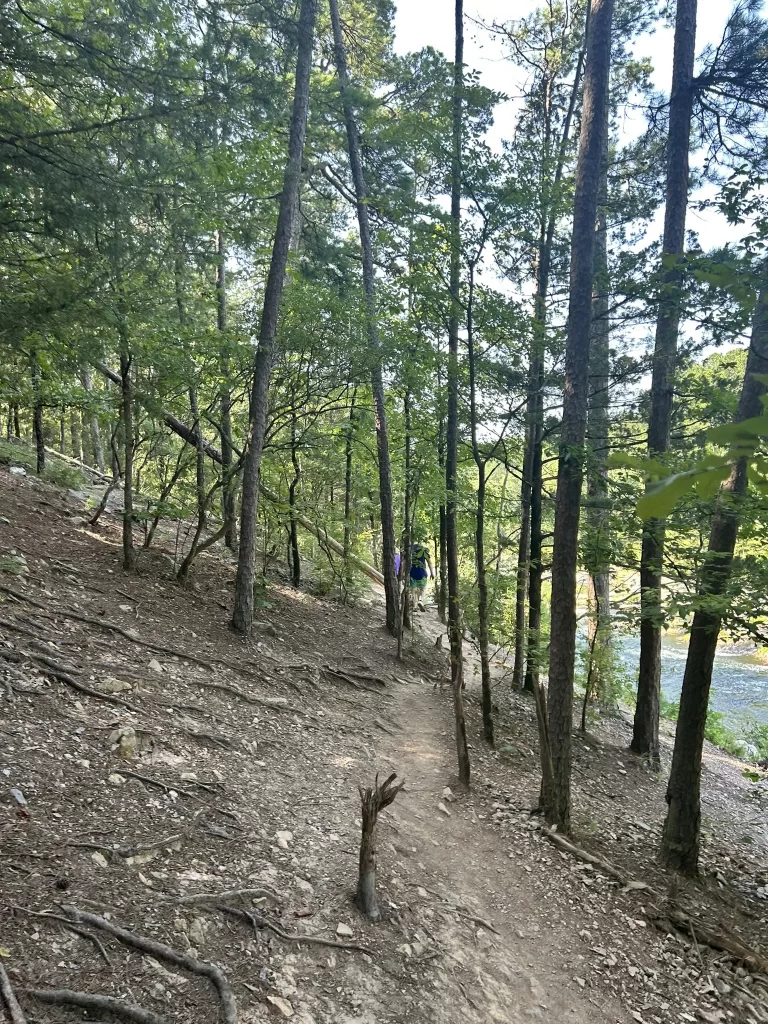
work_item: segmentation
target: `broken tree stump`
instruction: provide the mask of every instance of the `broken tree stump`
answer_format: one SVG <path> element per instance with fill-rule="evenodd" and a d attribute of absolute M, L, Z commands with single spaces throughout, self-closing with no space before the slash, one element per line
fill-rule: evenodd
<path fill-rule="evenodd" d="M 356 897 L 357 904 L 362 913 L 373 921 L 378 921 L 381 915 L 376 902 L 376 829 L 379 812 L 391 804 L 404 785 L 404 781 L 394 785 L 397 774 L 393 772 L 380 786 L 377 775 L 373 786 L 366 789 L 359 787 L 362 813 L 362 830 L 359 861 L 359 873 Z"/>

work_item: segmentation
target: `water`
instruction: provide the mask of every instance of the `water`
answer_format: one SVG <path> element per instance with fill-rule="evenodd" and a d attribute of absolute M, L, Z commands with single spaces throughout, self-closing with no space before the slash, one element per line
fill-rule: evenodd
<path fill-rule="evenodd" d="M 726 725 L 739 734 L 750 719 L 768 724 L 768 665 L 761 664 L 754 655 L 731 652 L 726 649 L 717 653 L 714 664 L 710 708 L 723 714 Z M 662 674 L 661 683 L 664 696 L 671 701 L 679 701 L 687 653 L 687 638 L 664 635 L 662 639 Z M 640 645 L 639 637 L 617 634 L 615 649 L 631 678 L 636 680 Z"/>

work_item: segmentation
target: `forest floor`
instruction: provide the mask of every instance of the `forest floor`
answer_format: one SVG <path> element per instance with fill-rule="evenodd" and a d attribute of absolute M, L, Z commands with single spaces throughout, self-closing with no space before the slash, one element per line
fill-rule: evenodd
<path fill-rule="evenodd" d="M 498 747 L 492 751 L 482 742 L 475 680 L 466 690 L 474 782 L 465 794 L 456 783 L 451 698 L 437 618 L 421 614 L 399 663 L 377 600 L 352 609 L 292 588 L 275 575 L 264 596 L 254 637 L 245 642 L 227 628 L 235 566 L 218 554 L 201 556 L 191 587 L 178 587 L 163 547 L 140 552 L 137 574 L 121 571 L 120 527 L 113 515 L 91 528 L 76 495 L 0 467 L 0 568 L 0 613 L 0 961 L 30 1023 L 119 1020 L 195 1024 L 226 1019 L 226 996 L 235 993 L 239 1024 L 292 1018 L 297 1024 L 501 1022 L 768 1021 L 768 966 L 738 944 L 768 950 L 766 787 L 743 778 L 744 765 L 708 747 L 704 775 L 704 872 L 699 882 L 676 883 L 654 860 L 664 809 L 664 780 L 627 752 L 628 725 L 624 716 L 606 718 L 574 741 L 574 843 L 612 865 L 608 872 L 554 846 L 532 811 L 538 786 L 535 716 L 529 698 L 496 685 Z M 358 787 L 394 770 L 407 785 L 379 821 L 379 924 L 365 922 L 353 904 L 360 828 Z M 119 999 L 86 1009 L 45 1002 L 30 989 L 66 990 Z"/>

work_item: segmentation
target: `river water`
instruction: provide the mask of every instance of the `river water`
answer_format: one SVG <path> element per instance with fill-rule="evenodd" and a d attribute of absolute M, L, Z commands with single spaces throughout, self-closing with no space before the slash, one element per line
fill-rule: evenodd
<path fill-rule="evenodd" d="M 710 707 L 723 714 L 726 724 L 738 734 L 749 720 L 768 723 L 768 665 L 761 664 L 754 655 L 730 652 L 725 648 L 715 656 Z M 679 701 L 687 653 L 687 638 L 664 635 L 662 642 L 662 689 L 665 697 L 672 701 Z M 628 635 L 615 635 L 616 651 L 631 679 L 636 680 L 640 643 L 639 638 Z"/>

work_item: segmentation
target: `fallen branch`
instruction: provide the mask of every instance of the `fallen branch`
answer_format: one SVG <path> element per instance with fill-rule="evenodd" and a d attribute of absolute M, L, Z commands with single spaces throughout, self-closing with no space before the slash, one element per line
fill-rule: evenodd
<path fill-rule="evenodd" d="M 16 998 L 7 973 L 1 961 L 0 964 L 0 993 L 10 1016 L 11 1024 L 27 1024 L 27 1019 Z"/>
<path fill-rule="evenodd" d="M 166 1024 L 166 1019 L 134 1003 L 130 1003 L 114 997 L 88 993 L 65 989 L 40 989 L 26 988 L 25 993 L 38 1001 L 52 1005 L 71 1005 L 90 1010 L 99 1010 L 139 1024 Z"/>
<path fill-rule="evenodd" d="M 657 914 L 652 918 L 655 924 L 663 928 L 665 923 L 670 923 L 678 929 L 689 935 L 694 942 L 699 942 L 728 955 L 737 961 L 745 964 L 751 969 L 768 975 L 768 959 L 724 926 L 722 931 L 713 931 L 700 922 L 694 923 L 686 913 L 677 909 L 669 909 L 665 912 Z"/>
<path fill-rule="evenodd" d="M 543 835 L 554 845 L 582 861 L 592 865 L 624 885 L 628 884 L 630 879 L 607 861 L 601 859 L 574 845 L 559 833 L 548 830 L 543 830 Z"/>
<path fill-rule="evenodd" d="M 341 942 L 324 938 L 319 936 L 291 933 L 287 933 L 278 926 L 257 913 L 219 904 L 216 908 L 222 912 L 246 921 L 256 930 L 266 928 L 285 941 L 319 945 L 326 947 L 352 951 L 357 951 L 372 956 L 371 950 L 359 944 Z"/>
<path fill-rule="evenodd" d="M 217 990 L 221 1003 L 224 1024 L 237 1024 L 237 1013 L 235 996 L 227 977 L 216 965 L 201 961 L 188 954 L 182 953 L 160 942 L 138 935 L 111 923 L 100 916 L 84 912 L 72 906 L 64 906 L 63 911 L 78 923 L 87 924 L 111 935 L 127 946 L 179 967 L 207 978 Z"/>

